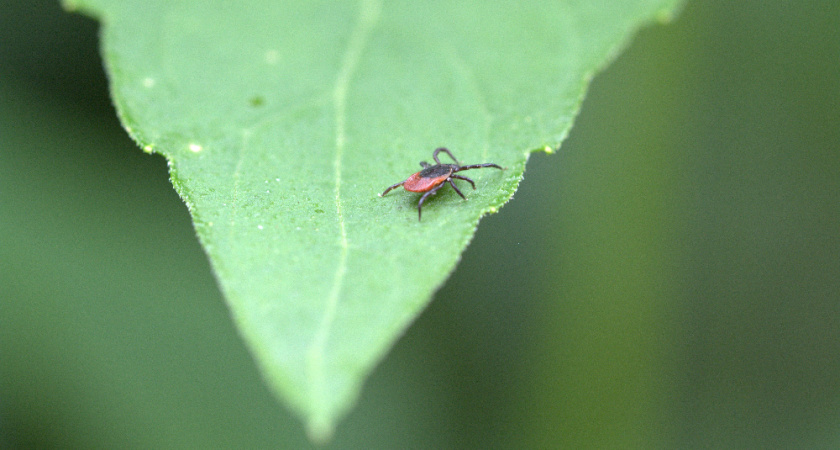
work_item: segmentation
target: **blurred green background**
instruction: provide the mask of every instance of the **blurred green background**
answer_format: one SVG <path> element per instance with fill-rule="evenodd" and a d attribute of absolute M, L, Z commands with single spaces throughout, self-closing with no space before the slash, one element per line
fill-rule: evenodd
<path fill-rule="evenodd" d="M 576 125 L 558 155 L 534 155 L 516 198 L 496 215 L 485 218 L 452 278 L 369 379 L 359 403 L 338 428 L 333 448 L 838 448 L 840 438 L 840 1 L 717 1 L 691 2 L 673 24 L 643 29 L 625 53 L 594 80 Z M 63 12 L 55 1 L 5 1 L 0 16 L 0 447 L 167 448 L 230 447 L 309 447 L 300 423 L 271 396 L 232 325 L 185 208 L 169 184 L 164 158 L 141 153 L 121 129 L 109 101 L 98 50 L 96 22 Z"/>

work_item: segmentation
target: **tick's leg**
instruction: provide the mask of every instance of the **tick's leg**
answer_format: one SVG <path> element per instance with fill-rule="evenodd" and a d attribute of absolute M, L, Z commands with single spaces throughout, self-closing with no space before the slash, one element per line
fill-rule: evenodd
<path fill-rule="evenodd" d="M 486 163 L 484 164 L 477 164 L 459 167 L 456 171 L 459 171 L 471 169 L 489 167 L 493 167 L 498 169 L 505 170 L 505 169 L 496 164 L 492 163 Z"/>
<path fill-rule="evenodd" d="M 418 221 L 420 221 L 422 212 L 421 210 L 423 202 L 425 201 L 425 199 L 431 195 L 434 195 L 444 184 L 443 182 L 435 187 L 424 194 L 419 201 L 418 206 Z"/>
<path fill-rule="evenodd" d="M 434 152 L 433 157 L 435 161 L 439 164 L 443 164 L 438 160 L 438 155 L 440 152 L 444 152 L 448 154 L 452 160 L 456 163 L 457 166 L 460 166 L 460 162 L 454 157 L 450 151 L 446 148 L 440 147 L 442 148 L 437 148 Z"/>
<path fill-rule="evenodd" d="M 393 189 L 397 188 L 397 187 L 401 186 L 406 182 L 404 181 L 393 185 L 389 187 L 381 194 L 378 195 L 381 197 L 383 196 Z"/>
<path fill-rule="evenodd" d="M 458 175 L 451 175 L 451 178 L 455 178 L 469 182 L 474 190 L 476 189 L 474 182 L 470 179 L 466 177 Z"/>
<path fill-rule="evenodd" d="M 429 162 L 424 161 L 421 161 L 419 164 L 422 166 L 420 167 L 427 168 L 432 166 L 428 163 Z"/>
<path fill-rule="evenodd" d="M 447 181 L 449 182 L 449 183 L 458 194 L 465 200 L 466 200 L 466 198 L 456 186 L 450 177 Z"/>

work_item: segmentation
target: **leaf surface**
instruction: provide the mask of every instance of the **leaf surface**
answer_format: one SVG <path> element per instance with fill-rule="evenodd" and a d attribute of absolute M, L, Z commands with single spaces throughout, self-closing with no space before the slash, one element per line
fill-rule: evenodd
<path fill-rule="evenodd" d="M 553 2 L 347 1 L 260 1 L 66 0 L 65 6 L 89 13 L 103 21 L 103 53 L 118 114 L 129 133 L 146 151 L 161 153 L 169 160 L 171 180 L 189 209 L 235 321 L 272 388 L 304 419 L 314 440 L 325 440 L 358 396 L 362 382 L 453 269 L 483 214 L 494 212 L 513 196 L 531 151 L 556 149 L 570 128 L 589 80 L 645 21 L 670 17 L 677 0 L 557 1 Z M 418 195 L 398 189 L 381 198 L 377 195 L 387 187 L 406 178 L 439 146 L 449 147 L 463 164 L 495 162 L 507 170 L 481 169 L 462 173 L 475 181 L 476 190 L 459 180 L 466 202 L 447 186 L 425 203 L 422 223 L 416 217 Z"/>

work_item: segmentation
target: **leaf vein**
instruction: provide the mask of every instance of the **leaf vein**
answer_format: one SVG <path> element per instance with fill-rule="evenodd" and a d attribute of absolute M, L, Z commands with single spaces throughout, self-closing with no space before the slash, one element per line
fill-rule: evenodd
<path fill-rule="evenodd" d="M 338 219 L 340 252 L 329 295 L 326 301 L 323 317 L 308 349 L 307 360 L 311 398 L 313 403 L 310 431 L 314 434 L 328 433 L 332 427 L 327 416 L 328 393 L 326 387 L 327 383 L 324 368 L 324 358 L 327 344 L 337 311 L 341 291 L 347 271 L 348 243 L 344 213 L 341 197 L 343 156 L 346 143 L 347 96 L 351 81 L 367 41 L 373 28 L 378 20 L 381 7 L 380 0 L 363 0 L 361 6 L 359 15 L 350 36 L 333 89 L 333 98 L 335 121 L 335 155 L 333 164 L 335 183 L 334 187 L 336 214 Z"/>

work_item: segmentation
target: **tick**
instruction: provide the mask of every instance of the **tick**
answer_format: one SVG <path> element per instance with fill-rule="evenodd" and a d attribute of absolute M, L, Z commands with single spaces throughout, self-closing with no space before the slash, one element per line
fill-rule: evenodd
<path fill-rule="evenodd" d="M 406 191 L 424 193 L 418 202 L 418 220 L 421 220 L 423 202 L 430 196 L 435 194 L 447 181 L 457 193 L 466 201 L 466 198 L 452 180 L 457 179 L 467 181 L 475 189 L 473 180 L 454 173 L 466 170 L 480 168 L 491 167 L 503 170 L 499 165 L 492 163 L 477 164 L 462 166 L 449 150 L 445 148 L 437 148 L 433 154 L 433 158 L 437 164 L 431 165 L 423 160 L 420 164 L 424 169 L 410 176 L 406 180 L 388 187 L 380 196 L 384 196 L 393 189 L 403 186 Z M 456 164 L 442 164 L 438 158 L 439 152 L 445 152 Z"/>

